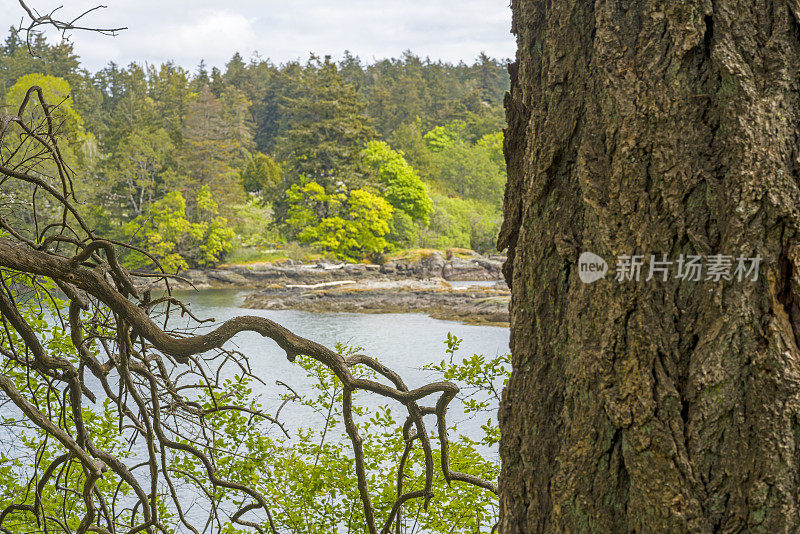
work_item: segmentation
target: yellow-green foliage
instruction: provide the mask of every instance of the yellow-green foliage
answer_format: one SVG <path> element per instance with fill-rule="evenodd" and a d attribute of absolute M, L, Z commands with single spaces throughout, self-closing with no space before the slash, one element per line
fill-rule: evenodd
<path fill-rule="evenodd" d="M 52 113 L 57 124 L 63 123 L 64 129 L 70 132 L 79 131 L 83 126 L 83 120 L 73 108 L 71 98 L 71 89 L 69 83 L 62 78 L 40 74 L 29 74 L 19 78 L 9 90 L 6 96 L 6 102 L 16 114 L 29 89 L 34 86 L 39 86 L 48 105 L 57 106 Z M 38 99 L 33 95 L 31 104 L 26 107 L 28 118 L 32 115 L 36 118 L 40 118 L 42 114 L 41 108 L 38 104 Z"/>
<path fill-rule="evenodd" d="M 375 173 L 383 189 L 383 193 L 387 201 L 395 208 L 403 211 L 413 219 L 427 223 L 432 211 L 432 203 L 427 187 L 422 181 L 416 172 L 406 160 L 402 152 L 392 150 L 387 143 L 380 141 L 372 141 L 367 144 L 362 156 L 364 163 L 369 170 Z"/>
<path fill-rule="evenodd" d="M 482 251 L 493 250 L 496 239 L 496 233 L 501 217 L 499 210 L 490 204 L 476 200 L 434 195 L 434 209 L 429 227 L 428 232 L 421 236 L 420 244 L 427 247 L 442 249 L 456 247 Z"/>
<path fill-rule="evenodd" d="M 437 126 L 423 136 L 427 145 L 432 152 L 439 152 L 455 145 L 458 140 L 458 135 L 453 129 L 443 126 Z"/>
<path fill-rule="evenodd" d="M 387 249 L 388 243 L 384 237 L 389 231 L 389 221 L 394 210 L 386 200 L 365 190 L 357 189 L 348 193 L 342 192 L 328 194 L 321 185 L 313 181 L 292 186 L 287 192 L 289 207 L 286 223 L 288 227 L 294 231 L 301 242 L 313 244 L 325 252 L 329 252 L 341 259 L 356 260 L 380 253 Z"/>
<path fill-rule="evenodd" d="M 476 142 L 476 146 L 486 148 L 489 152 L 491 159 L 505 170 L 505 162 L 503 149 L 504 135 L 501 130 L 485 135 Z"/>
<path fill-rule="evenodd" d="M 235 235 L 232 229 L 228 228 L 226 218 L 219 216 L 218 205 L 213 199 L 208 187 L 204 185 L 198 194 L 197 203 L 200 219 L 197 223 L 193 224 L 196 234 L 201 235 L 199 247 L 201 253 L 197 260 L 200 266 L 217 265 L 221 260 L 232 248 L 232 241 Z"/>
<path fill-rule="evenodd" d="M 21 118 L 30 125 L 43 126 L 45 115 L 37 93 L 32 93 L 24 110 L 19 110 L 29 90 L 35 86 L 40 87 L 46 104 L 50 107 L 53 131 L 59 139 L 59 149 L 64 160 L 74 171 L 80 171 L 95 163 L 99 157 L 97 140 L 91 132 L 85 131 L 83 118 L 73 107 L 70 84 L 63 78 L 41 74 L 27 74 L 19 78 L 5 95 L 3 103 L 9 108 L 8 112 L 15 114 L 22 111 Z M 43 175 L 53 175 L 56 171 L 52 162 L 47 161 L 36 170 Z M 23 145 L 16 155 L 17 158 L 26 158 L 31 155 Z M 22 140 L 25 136 L 18 138 L 7 135 L 7 141 L 13 139 L 15 143 Z M 77 190 L 81 192 L 82 184 L 77 184 Z M 12 150 L 20 147 L 14 146 Z"/>
<path fill-rule="evenodd" d="M 136 238 L 136 244 L 155 256 L 167 271 L 172 272 L 194 266 L 216 266 L 232 248 L 234 233 L 227 225 L 227 219 L 218 215 L 218 207 L 207 186 L 203 186 L 196 199 L 196 215 L 194 223 L 187 218 L 186 201 L 180 192 L 173 191 L 154 204 L 149 214 L 140 216 L 126 226 L 126 232 Z M 143 266 L 148 263 L 144 258 L 138 257 L 133 262 L 135 266 Z"/>

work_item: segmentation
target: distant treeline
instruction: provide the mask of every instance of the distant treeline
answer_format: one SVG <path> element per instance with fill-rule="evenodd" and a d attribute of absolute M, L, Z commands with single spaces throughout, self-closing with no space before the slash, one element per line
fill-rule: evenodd
<path fill-rule="evenodd" d="M 502 152 L 503 98 L 508 86 L 505 64 L 483 54 L 472 64 L 452 64 L 420 58 L 407 51 L 402 57 L 367 64 L 347 53 L 341 61 L 313 55 L 306 61 L 277 64 L 259 57 L 245 61 L 237 52 L 222 70 L 201 64 L 192 70 L 173 64 L 120 66 L 112 63 L 94 74 L 84 69 L 69 43 L 50 44 L 41 36 L 34 36 L 29 47 L 13 30 L 0 48 L 0 94 L 7 113 L 17 108 L 29 86 L 40 85 L 51 103 L 61 103 L 57 110 L 66 156 L 76 173 L 76 190 L 99 233 L 130 241 L 150 250 L 170 269 L 217 264 L 234 251 L 242 258 L 242 250 L 257 251 L 296 243 L 324 254 L 358 261 L 402 248 L 468 247 L 484 251 L 492 249 L 499 222 L 505 170 Z M 6 140 L 5 158 L 20 157 Z M 0 195 L 22 195 L 21 191 L 4 191 L 0 184 Z M 143 258 L 130 257 L 128 263 L 147 263 Z"/>

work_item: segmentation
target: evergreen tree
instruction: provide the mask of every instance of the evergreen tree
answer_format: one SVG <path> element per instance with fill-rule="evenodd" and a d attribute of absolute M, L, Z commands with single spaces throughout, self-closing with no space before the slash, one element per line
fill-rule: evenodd
<path fill-rule="evenodd" d="M 354 185 L 358 183 L 358 158 L 363 145 L 377 135 L 364 114 L 365 107 L 359 98 L 354 86 L 346 82 L 333 61 L 328 56 L 321 60 L 313 55 L 302 74 L 300 95 L 294 98 L 288 97 L 281 103 L 290 125 L 278 142 L 277 153 L 287 163 L 290 181 L 297 182 L 302 175 L 317 182 L 328 190 L 332 190 L 338 182 Z"/>
<path fill-rule="evenodd" d="M 185 174 L 188 179 L 181 182 L 178 187 L 184 191 L 196 191 L 206 184 L 223 211 L 228 212 L 242 198 L 243 194 L 238 174 L 232 165 L 237 159 L 241 158 L 243 148 L 235 137 L 231 124 L 227 122 L 221 101 L 206 87 L 201 92 L 196 101 L 190 104 L 185 122 L 183 135 L 184 141 L 180 159 L 180 174 Z"/>

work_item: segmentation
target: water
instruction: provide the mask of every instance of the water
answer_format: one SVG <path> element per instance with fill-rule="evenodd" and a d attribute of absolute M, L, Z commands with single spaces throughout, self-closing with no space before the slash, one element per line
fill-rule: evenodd
<path fill-rule="evenodd" d="M 253 310 L 240 308 L 248 291 L 232 290 L 205 290 L 197 292 L 176 292 L 175 296 L 189 305 L 194 315 L 201 319 L 212 318 L 218 323 L 240 315 L 255 315 L 269 318 L 297 334 L 332 348 L 338 343 L 362 348 L 363 353 L 373 357 L 399 374 L 411 389 L 442 378 L 421 368 L 427 364 L 439 362 L 446 358 L 444 341 L 450 332 L 463 340 L 458 355 L 462 357 L 481 354 L 489 358 L 508 352 L 509 330 L 503 327 L 466 325 L 451 321 L 434 319 L 422 314 L 410 313 L 398 314 L 316 313 L 291 310 Z M 266 409 L 279 405 L 286 389 L 276 385 L 276 379 L 286 383 L 302 396 L 311 393 L 311 382 L 300 365 L 288 361 L 284 353 L 274 342 L 255 333 L 240 333 L 225 346 L 237 349 L 247 357 L 254 375 L 265 383 L 252 383 L 254 393 L 262 395 Z M 293 402 L 280 413 L 282 422 L 289 431 L 324 423 L 315 420 L 305 408 Z M 474 439 L 480 439 L 482 432 L 479 426 L 487 421 L 484 413 L 479 418 L 468 419 L 454 402 L 448 414 L 449 422 L 459 422 L 459 432 Z M 390 404 L 398 415 L 405 412 L 403 406 L 376 395 L 357 391 L 355 401 L 371 407 Z M 87 374 L 87 386 L 98 394 L 101 401 L 104 396 L 98 383 Z M 0 416 L 15 412 L 10 405 L 0 406 Z M 239 369 L 230 364 L 225 375 L 230 376 Z M 173 327 L 182 323 L 177 314 L 172 320 Z M 436 399 L 430 396 L 422 404 L 432 404 Z M 0 438 L 0 445 L 9 445 L 8 441 Z M 497 451 L 484 451 L 495 456 Z"/>
<path fill-rule="evenodd" d="M 375 358 L 400 374 L 410 389 L 441 378 L 421 369 L 424 365 L 445 359 L 445 340 L 449 332 L 462 339 L 459 355 L 484 354 L 487 358 L 508 353 L 509 329 L 502 327 L 466 325 L 451 321 L 434 319 L 422 314 L 409 313 L 403 314 L 314 313 L 294 310 L 253 310 L 239 308 L 248 292 L 233 290 L 204 290 L 197 292 L 182 292 L 175 295 L 190 306 L 192 311 L 200 319 L 212 317 L 219 322 L 241 315 L 255 315 L 268 318 L 287 328 L 296 334 L 333 348 L 337 342 L 363 348 L 363 353 Z M 254 392 L 263 394 L 266 399 L 276 400 L 287 390 L 275 386 L 275 381 L 280 380 L 288 384 L 300 394 L 307 392 L 310 384 L 303 369 L 287 360 L 283 351 L 273 342 L 254 333 L 243 333 L 234 338 L 230 344 L 248 357 L 253 373 L 264 381 L 267 385 L 253 384 Z M 290 428 L 308 424 L 307 415 L 303 411 L 287 408 L 281 417 Z M 463 432 L 473 438 L 478 437 L 480 423 L 486 422 L 483 416 L 480 422 L 468 421 L 463 424 Z M 363 401 L 386 405 L 386 399 L 362 395 Z M 452 415 L 459 417 L 458 412 L 454 410 Z"/>
<path fill-rule="evenodd" d="M 505 327 L 465 325 L 457 322 L 434 319 L 422 314 L 413 313 L 371 314 L 345 313 L 318 313 L 290 310 L 256 310 L 240 308 L 248 292 L 233 290 L 206 290 L 197 292 L 182 292 L 175 295 L 190 306 L 192 311 L 199 318 L 213 317 L 219 322 L 241 315 L 255 315 L 269 318 L 297 334 L 332 348 L 338 342 L 362 347 L 365 353 L 378 359 L 402 374 L 411 385 L 421 385 L 426 375 L 417 371 L 422 365 L 443 359 L 445 353 L 445 340 L 449 331 L 463 340 L 459 353 L 465 354 L 479 353 L 490 357 L 508 353 L 509 330 Z M 242 334 L 233 339 L 234 343 L 251 359 L 251 363 L 267 375 L 297 367 L 286 361 L 284 353 L 274 344 L 257 334 Z"/>
<path fill-rule="evenodd" d="M 240 315 L 258 315 L 275 321 L 296 334 L 333 348 L 337 342 L 362 348 L 364 353 L 375 358 L 400 374 L 410 389 L 441 378 L 423 370 L 423 366 L 446 358 L 444 342 L 449 332 L 462 339 L 458 356 L 467 357 L 477 353 L 492 357 L 508 352 L 509 329 L 501 327 L 466 325 L 455 322 L 434 319 L 422 314 L 407 313 L 401 314 L 313 313 L 293 310 L 253 310 L 239 308 L 248 292 L 229 290 L 206 290 L 176 294 L 178 298 L 189 304 L 193 313 L 200 319 L 212 317 L 218 322 Z M 285 382 L 301 395 L 309 394 L 311 383 L 301 367 L 288 361 L 283 351 L 272 341 L 253 333 L 242 333 L 231 341 L 249 360 L 253 373 L 264 381 L 265 385 L 253 384 L 254 392 L 263 394 L 266 406 L 277 404 L 279 395 L 287 391 L 275 385 L 276 379 Z M 305 407 L 295 403 L 286 406 L 281 413 L 282 423 L 291 434 L 299 428 L 321 427 L 324 420 Z M 458 423 L 458 432 L 475 440 L 482 438 L 481 424 L 485 424 L 488 414 L 482 413 L 479 417 L 467 418 L 458 401 L 454 401 L 448 413 L 448 423 Z M 405 408 L 376 395 L 356 393 L 354 403 L 371 407 L 389 404 L 397 418 L 404 421 Z M 499 462 L 498 448 L 480 446 L 479 450 L 484 457 Z M 423 404 L 434 405 L 436 397 L 424 399 Z M 428 417 L 429 430 L 434 430 L 434 421 Z M 351 445 L 340 437 L 347 448 Z"/>

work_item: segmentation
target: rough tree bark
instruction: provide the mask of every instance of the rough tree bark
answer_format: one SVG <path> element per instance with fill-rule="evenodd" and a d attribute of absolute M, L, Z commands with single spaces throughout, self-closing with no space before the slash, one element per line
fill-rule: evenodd
<path fill-rule="evenodd" d="M 800 250 L 797 239 L 800 222 L 800 3 L 796 0 L 653 1 L 512 0 L 519 49 L 507 105 L 509 124 L 506 143 L 509 177 L 500 245 L 510 251 L 505 273 L 511 285 L 513 371 L 501 408 L 501 532 L 800 532 Z M 620 254 L 725 254 L 764 257 L 757 282 L 617 282 L 608 278 L 587 286 L 577 279 L 577 259 L 581 251 L 594 251 L 611 263 Z"/>

